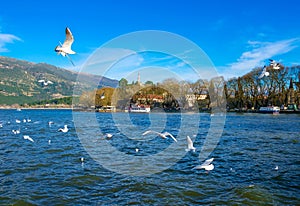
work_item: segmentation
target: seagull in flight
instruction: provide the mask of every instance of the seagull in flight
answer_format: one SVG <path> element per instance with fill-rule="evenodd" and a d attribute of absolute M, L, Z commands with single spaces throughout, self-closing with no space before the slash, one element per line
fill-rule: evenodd
<path fill-rule="evenodd" d="M 38 82 L 43 84 L 43 86 L 48 86 L 49 84 L 53 84 L 53 82 L 48 80 L 48 81 L 41 79 L 42 80 L 38 80 Z"/>
<path fill-rule="evenodd" d="M 34 141 L 30 136 L 26 135 L 24 135 L 23 138 L 32 142 L 34 142 Z"/>
<path fill-rule="evenodd" d="M 258 79 L 260 79 L 264 77 L 265 76 L 269 76 L 269 72 L 267 72 L 267 68 L 268 67 L 264 66 L 262 71 L 261 72 L 261 73 L 258 77 Z"/>
<path fill-rule="evenodd" d="M 169 136 L 176 142 L 177 142 L 176 138 L 171 134 L 168 132 L 164 132 L 162 133 L 150 130 L 147 131 L 142 134 L 143 136 L 151 133 L 156 134 L 164 139 L 165 139 Z"/>
<path fill-rule="evenodd" d="M 55 48 L 55 52 L 59 55 L 60 53 L 63 57 L 67 56 L 68 60 L 69 59 L 73 66 L 75 66 L 75 65 L 72 60 L 69 56 L 69 54 L 73 54 L 77 53 L 75 52 L 71 49 L 71 47 L 74 41 L 74 38 L 69 28 L 67 27 L 65 31 L 66 33 L 66 38 L 63 44 L 62 44 L 59 42 L 60 45 L 57 45 Z"/>
<path fill-rule="evenodd" d="M 280 63 L 276 63 L 276 61 L 272 59 L 269 59 L 270 63 L 270 65 L 273 69 L 277 70 L 280 69 Z"/>
<path fill-rule="evenodd" d="M 211 159 L 207 159 L 204 163 L 193 168 L 194 169 L 205 169 L 206 171 L 210 171 L 214 169 L 214 165 L 212 163 L 214 159 L 215 158 L 209 158 Z"/>
<path fill-rule="evenodd" d="M 103 92 L 100 97 L 100 99 L 104 99 L 105 97 L 105 92 Z"/>
<path fill-rule="evenodd" d="M 188 136 L 186 137 L 188 148 L 187 147 L 186 151 L 191 151 L 191 149 L 194 153 L 196 149 L 193 145 L 193 143 L 190 137 Z"/>
<path fill-rule="evenodd" d="M 58 129 L 58 131 L 65 133 L 69 131 L 67 130 L 69 130 L 67 125 L 64 125 L 64 128 L 63 128 Z"/>

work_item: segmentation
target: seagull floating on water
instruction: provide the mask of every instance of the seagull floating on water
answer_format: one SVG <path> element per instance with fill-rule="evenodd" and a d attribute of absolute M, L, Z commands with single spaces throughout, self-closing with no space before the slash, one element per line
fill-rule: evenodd
<path fill-rule="evenodd" d="M 17 119 L 16 118 L 16 123 L 21 123 L 21 121 Z"/>
<path fill-rule="evenodd" d="M 147 131 L 142 134 L 143 136 L 151 133 L 156 134 L 163 138 L 164 139 L 165 139 L 169 136 L 176 142 L 177 142 L 176 138 L 171 134 L 168 132 L 164 132 L 162 133 L 150 130 Z"/>
<path fill-rule="evenodd" d="M 34 142 L 34 141 L 30 136 L 26 135 L 24 135 L 23 138 L 32 142 Z"/>
<path fill-rule="evenodd" d="M 84 165 L 84 157 L 82 157 L 80 158 L 81 164 L 82 168 Z"/>
<path fill-rule="evenodd" d="M 69 130 L 67 125 L 64 125 L 64 128 L 63 128 L 58 129 L 58 131 L 65 133 L 69 131 L 67 130 Z"/>
<path fill-rule="evenodd" d="M 260 79 L 264 77 L 265 76 L 269 76 L 269 72 L 267 72 L 267 68 L 268 67 L 264 66 L 262 71 L 261 72 L 261 73 L 258 77 L 258 79 Z"/>
<path fill-rule="evenodd" d="M 193 168 L 194 169 L 205 169 L 206 171 L 210 171 L 214 169 L 214 165 L 212 164 L 211 164 L 214 159 L 215 158 L 211 158 L 207 160 L 204 162 L 204 163 Z"/>
<path fill-rule="evenodd" d="M 77 53 L 75 52 L 71 49 L 71 47 L 74 41 L 74 38 L 69 28 L 67 27 L 65 31 L 66 33 L 66 38 L 63 44 L 62 45 L 59 41 L 60 45 L 56 46 L 55 51 L 56 52 L 58 53 L 56 54 L 61 54 L 64 58 L 66 55 L 68 59 L 69 59 L 73 66 L 75 66 L 75 65 L 69 56 L 69 54 L 73 54 Z"/>
<path fill-rule="evenodd" d="M 190 137 L 188 136 L 186 137 L 188 148 L 187 147 L 186 151 L 191 151 L 191 149 L 194 153 L 196 149 L 193 145 L 193 143 Z"/>
<path fill-rule="evenodd" d="M 113 135 L 109 133 L 108 133 L 105 135 L 107 139 L 113 138 L 112 137 Z"/>
<path fill-rule="evenodd" d="M 13 134 L 20 134 L 20 129 L 16 130 L 12 130 Z"/>

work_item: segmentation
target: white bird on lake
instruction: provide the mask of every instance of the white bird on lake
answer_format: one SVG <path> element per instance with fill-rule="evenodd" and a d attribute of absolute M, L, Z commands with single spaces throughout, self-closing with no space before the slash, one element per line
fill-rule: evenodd
<path fill-rule="evenodd" d="M 191 149 L 194 153 L 196 149 L 193 145 L 193 143 L 190 137 L 188 136 L 186 137 L 187 143 L 188 149 L 187 147 L 186 151 L 191 151 Z"/>
<path fill-rule="evenodd" d="M 66 125 L 64 125 L 64 128 L 61 128 L 57 130 L 64 133 L 65 133 L 69 131 L 68 126 Z"/>
<path fill-rule="evenodd" d="M 280 168 L 277 166 L 273 169 L 278 170 Z"/>
<path fill-rule="evenodd" d="M 18 130 L 12 130 L 13 134 L 14 134 L 17 135 L 15 134 L 20 134 L 20 129 L 16 129 Z"/>
<path fill-rule="evenodd" d="M 211 164 L 214 159 L 215 158 L 211 158 L 207 160 L 204 162 L 204 163 L 193 168 L 194 169 L 205 169 L 206 171 L 210 171 L 214 169 L 214 165 L 212 164 Z"/>
<path fill-rule="evenodd" d="M 69 59 L 73 66 L 75 66 L 73 62 L 69 56 L 69 54 L 73 54 L 77 53 L 75 52 L 71 49 L 71 47 L 74 41 L 74 38 L 69 28 L 68 27 L 65 29 L 66 37 L 66 38 L 63 44 L 60 43 L 60 45 L 56 46 L 55 51 L 57 54 L 61 54 L 64 58 L 66 55 L 68 59 Z"/>
<path fill-rule="evenodd" d="M 113 138 L 112 137 L 113 135 L 109 133 L 108 133 L 105 135 L 107 139 Z"/>
<path fill-rule="evenodd" d="M 21 121 L 17 119 L 16 118 L 16 123 L 21 123 Z"/>
<path fill-rule="evenodd" d="M 24 135 L 23 138 L 32 142 L 34 142 L 34 141 L 30 136 L 26 135 Z"/>
<path fill-rule="evenodd" d="M 269 76 L 269 72 L 267 72 L 267 67 L 265 66 L 264 65 L 263 69 L 258 77 L 258 79 L 260 79 L 264 77 L 265 76 Z"/>
<path fill-rule="evenodd" d="M 176 138 L 171 134 L 168 132 L 164 132 L 162 133 L 150 130 L 147 131 L 142 134 L 143 136 L 151 133 L 156 134 L 163 138 L 164 139 L 165 139 L 169 136 L 176 142 L 177 142 Z"/>
<path fill-rule="evenodd" d="M 80 158 L 81 164 L 81 166 L 84 167 L 84 157 L 82 157 Z"/>

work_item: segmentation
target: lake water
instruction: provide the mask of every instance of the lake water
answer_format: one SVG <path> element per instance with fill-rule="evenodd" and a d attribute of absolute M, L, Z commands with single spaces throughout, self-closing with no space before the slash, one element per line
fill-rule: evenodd
<path fill-rule="evenodd" d="M 239 114 L 229 113 L 218 119 L 225 120 L 221 134 L 212 150 L 203 146 L 212 127 L 211 121 L 214 117 L 207 114 L 176 114 L 154 113 L 149 114 L 105 113 L 97 113 L 73 112 L 69 110 L 0 110 L 0 173 L 0 205 L 16 204 L 53 205 L 194 205 L 202 204 L 209 205 L 300 205 L 300 116 L 295 114 Z M 199 157 L 201 153 L 208 158 L 214 158 L 214 170 L 209 172 L 192 169 L 203 162 Z M 177 139 L 177 143 L 170 138 L 163 139 L 154 135 L 141 135 L 148 129 L 171 132 Z M 192 137 L 196 151 L 185 152 L 185 135 Z M 68 125 L 70 131 L 66 133 L 58 132 L 64 125 Z M 23 135 L 29 135 L 35 142 L 24 140 Z M 108 133 L 114 136 L 109 140 L 103 136 Z M 20 134 L 13 134 L 12 130 L 20 129 Z M 48 121 L 55 122 L 49 127 Z M 30 118 L 30 122 L 22 122 Z M 22 123 L 16 123 L 17 118 Z"/>

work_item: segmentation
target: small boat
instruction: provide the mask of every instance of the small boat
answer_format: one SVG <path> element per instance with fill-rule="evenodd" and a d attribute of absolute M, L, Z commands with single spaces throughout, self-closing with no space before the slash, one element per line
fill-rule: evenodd
<path fill-rule="evenodd" d="M 116 112 L 116 107 L 114 106 L 103 106 L 95 111 L 99 112 Z"/>
<path fill-rule="evenodd" d="M 259 112 L 260 113 L 268 113 L 279 114 L 280 110 L 280 107 L 276 106 L 269 106 L 267 107 L 260 107 Z"/>
<path fill-rule="evenodd" d="M 127 108 L 129 109 L 125 109 L 125 112 L 138 113 L 149 113 L 151 110 L 149 106 L 137 105 L 138 106 L 134 105 L 132 105 Z"/>

